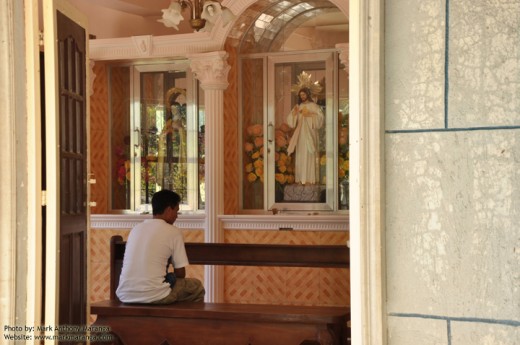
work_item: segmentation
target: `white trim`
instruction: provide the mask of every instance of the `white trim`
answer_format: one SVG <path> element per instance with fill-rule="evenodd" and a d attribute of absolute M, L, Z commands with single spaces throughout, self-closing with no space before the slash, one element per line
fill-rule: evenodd
<path fill-rule="evenodd" d="M 14 84 L 16 77 L 14 69 L 15 61 L 14 51 L 16 47 L 14 37 L 14 31 L 13 4 L 15 0 L 9 0 L 0 2 L 0 76 L 0 110 L 3 119 L 0 125 L 0 144 L 2 148 L 0 152 L 0 178 L 3 183 L 3 189 L 0 195 L 0 259 L 1 263 L 0 282 L 0 318 L 3 324 L 15 325 L 16 287 L 15 273 L 16 269 L 16 203 L 17 194 L 16 181 L 16 176 L 15 121 L 17 115 L 15 102 L 16 94 Z"/>
<path fill-rule="evenodd" d="M 148 214 L 95 214 L 91 214 L 90 219 L 91 229 L 95 230 L 102 229 L 130 229 L 147 219 L 152 219 L 152 215 Z M 204 229 L 205 221 L 205 214 L 198 214 L 196 215 L 182 215 L 176 220 L 175 225 L 180 228 L 185 229 Z"/>
<path fill-rule="evenodd" d="M 335 215 L 333 216 L 313 215 L 309 216 L 295 215 L 257 216 L 233 215 L 220 216 L 224 229 L 229 230 L 278 230 L 313 231 L 348 231 L 349 218 L 345 215 L 339 216 Z"/>
<path fill-rule="evenodd" d="M 273 230 L 277 231 L 282 230 L 307 231 L 348 231 L 349 221 L 348 215 L 285 215 L 284 214 L 275 216 L 267 215 L 222 215 L 218 217 L 224 230 Z M 147 219 L 151 219 L 152 215 L 110 214 L 98 214 L 90 216 L 91 228 L 96 230 L 111 229 L 130 229 L 141 222 Z M 181 229 L 198 229 L 203 230 L 205 225 L 205 214 L 195 214 L 193 215 L 181 215 L 174 224 Z"/>
<path fill-rule="evenodd" d="M 351 308 L 352 345 L 379 345 L 386 344 L 386 330 L 384 272 L 384 243 L 383 239 L 384 217 L 384 181 L 383 166 L 384 162 L 383 79 L 384 56 L 383 43 L 384 27 L 383 23 L 384 9 L 383 0 L 374 0 L 362 1 L 350 1 L 350 37 L 349 41 L 350 111 L 350 210 L 352 231 L 350 240 Z"/>
<path fill-rule="evenodd" d="M 40 65 L 38 0 L 26 1 L 25 10 L 26 57 L 27 79 L 27 157 L 33 157 L 27 161 L 27 198 L 28 202 L 27 207 L 28 220 L 27 225 L 27 284 L 26 288 L 27 298 L 26 316 L 25 323 L 29 325 L 35 325 L 41 322 L 42 304 L 42 212 L 42 178 L 41 174 L 42 168 L 41 146 L 42 142 L 41 131 L 41 108 Z"/>

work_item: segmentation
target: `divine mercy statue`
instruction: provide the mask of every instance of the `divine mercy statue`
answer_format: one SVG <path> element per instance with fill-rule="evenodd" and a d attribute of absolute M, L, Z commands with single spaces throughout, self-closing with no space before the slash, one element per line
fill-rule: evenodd
<path fill-rule="evenodd" d="M 287 151 L 289 155 L 295 152 L 295 182 L 302 184 L 315 184 L 319 183 L 319 176 L 317 176 L 319 149 L 318 145 L 319 141 L 319 130 L 322 126 L 324 121 L 324 115 L 320 107 L 313 101 L 311 91 L 309 87 L 303 87 L 298 92 L 298 104 L 294 106 L 285 120 L 290 127 L 295 129 L 289 143 Z"/>

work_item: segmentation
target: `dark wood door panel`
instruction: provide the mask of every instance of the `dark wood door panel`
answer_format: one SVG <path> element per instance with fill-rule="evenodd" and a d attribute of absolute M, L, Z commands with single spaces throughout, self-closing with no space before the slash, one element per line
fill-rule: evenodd
<path fill-rule="evenodd" d="M 87 186 L 86 125 L 87 121 L 86 96 L 86 33 L 83 28 L 58 11 L 57 15 L 58 23 L 59 120 L 60 186 L 60 267 L 59 322 L 63 325 L 81 325 L 86 324 L 87 268 L 86 254 L 87 242 Z"/>

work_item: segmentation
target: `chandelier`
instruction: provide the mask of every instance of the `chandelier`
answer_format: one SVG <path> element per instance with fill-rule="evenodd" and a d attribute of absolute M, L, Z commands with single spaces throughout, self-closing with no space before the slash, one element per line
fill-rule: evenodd
<path fill-rule="evenodd" d="M 222 24 L 224 27 L 235 18 L 234 14 L 227 8 L 221 5 L 221 3 L 217 1 L 205 0 L 171 0 L 171 3 L 167 9 L 162 9 L 162 19 L 157 20 L 168 27 L 171 27 L 178 30 L 179 23 L 184 19 L 182 12 L 189 7 L 190 13 L 190 24 L 193 29 L 197 31 L 210 31 L 220 17 L 222 19 Z"/>

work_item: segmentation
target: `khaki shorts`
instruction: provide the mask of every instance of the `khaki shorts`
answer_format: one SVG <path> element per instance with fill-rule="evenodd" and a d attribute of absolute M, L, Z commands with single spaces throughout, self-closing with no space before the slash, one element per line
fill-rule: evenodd
<path fill-rule="evenodd" d="M 203 302 L 205 293 L 205 290 L 200 280 L 193 278 L 177 278 L 174 286 L 171 290 L 170 294 L 163 298 L 157 301 L 152 302 L 152 304 L 170 304 L 176 302 L 186 301 L 195 302 Z"/>

